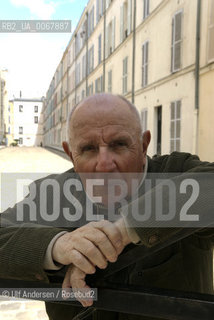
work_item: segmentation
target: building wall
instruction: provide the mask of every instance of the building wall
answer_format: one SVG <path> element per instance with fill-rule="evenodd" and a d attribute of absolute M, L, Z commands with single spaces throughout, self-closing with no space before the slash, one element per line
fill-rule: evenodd
<path fill-rule="evenodd" d="M 24 99 L 13 99 L 14 111 L 14 139 L 17 139 L 19 146 L 40 146 L 43 140 L 43 125 L 42 104 L 42 100 L 38 100 L 34 99 L 30 100 Z M 35 110 L 35 106 L 36 108 L 38 111 Z"/>
<path fill-rule="evenodd" d="M 199 123 L 204 130 L 206 120 L 203 116 L 204 110 L 200 109 L 199 114 L 195 108 L 195 76 L 196 40 L 197 1 L 193 0 L 136 0 L 136 16 L 135 45 L 133 41 L 134 11 L 135 0 L 105 0 L 106 11 L 97 7 L 97 3 L 102 1 L 90 0 L 83 13 L 62 58 L 64 68 L 64 75 L 59 80 L 58 84 L 52 82 L 49 87 L 46 98 L 45 109 L 45 144 L 59 147 L 66 136 L 66 121 L 69 111 L 87 95 L 104 91 L 123 95 L 135 104 L 142 116 L 143 130 L 150 129 L 152 134 L 152 139 L 149 151 L 150 156 L 157 153 L 165 154 L 175 150 L 196 153 L 200 148 L 200 138 L 198 134 Z M 201 1 L 201 22 L 203 26 L 201 34 L 201 71 L 207 64 L 207 40 L 203 39 L 208 37 L 208 17 L 210 13 L 210 1 Z M 60 125 L 51 120 L 58 106 L 50 108 L 51 102 L 60 84 L 65 95 L 63 103 L 63 120 Z M 87 55 L 88 72 L 83 76 L 83 55 Z M 205 82 L 201 87 L 201 99 L 203 99 L 202 89 L 210 80 L 210 76 L 205 80 L 205 73 L 201 80 Z M 101 61 L 99 61 L 99 45 L 98 38 L 101 34 Z M 61 133 L 61 137 L 57 139 L 53 134 L 56 130 Z M 64 61 L 67 55 L 67 74 Z M 58 68 L 52 78 L 57 79 Z M 209 108 L 209 104 L 204 104 L 204 108 Z M 201 122 L 197 118 L 202 115 Z M 206 97 L 209 102 L 211 95 Z M 94 18 L 90 19 L 93 11 Z M 65 74 L 69 80 L 66 82 Z M 176 119 L 174 112 L 176 108 Z M 135 57 L 133 57 L 135 47 Z"/>
<path fill-rule="evenodd" d="M 7 70 L 1 70 L 0 68 L 0 144 L 6 144 L 7 141 L 6 137 L 5 118 L 5 112 L 7 108 L 8 104 L 7 82 Z"/>
<path fill-rule="evenodd" d="M 214 145 L 214 131 L 213 127 L 214 121 L 214 114 L 213 110 L 214 104 L 214 92 L 213 88 L 214 78 L 214 0 L 209 0 L 204 3 L 202 18 L 201 31 L 201 35 L 203 35 L 201 38 L 201 55 L 200 62 L 201 66 L 200 75 L 200 89 L 199 112 L 198 137 L 198 153 L 201 159 L 205 160 L 214 161 L 214 151 L 212 146 Z"/>

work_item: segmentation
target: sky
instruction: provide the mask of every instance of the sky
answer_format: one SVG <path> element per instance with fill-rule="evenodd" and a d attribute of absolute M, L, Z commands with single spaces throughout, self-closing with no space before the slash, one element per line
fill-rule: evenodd
<path fill-rule="evenodd" d="M 18 98 L 21 90 L 22 94 L 22 98 L 32 98 L 45 96 L 52 78 L 75 28 L 88 1 L 88 0 L 5 0 L 0 2 L 0 20 L 71 20 L 72 26 L 72 33 L 6 33 L 0 32 L 0 69 L 7 69 L 7 79 L 9 99 L 14 97 Z"/>

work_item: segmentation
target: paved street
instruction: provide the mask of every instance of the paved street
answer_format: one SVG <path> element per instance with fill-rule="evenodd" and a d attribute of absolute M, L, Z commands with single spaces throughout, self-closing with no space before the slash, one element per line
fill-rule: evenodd
<path fill-rule="evenodd" d="M 0 149 L 0 173 L 7 172 L 43 172 L 43 175 L 53 172 L 62 172 L 68 170 L 71 166 L 71 162 L 58 155 L 43 148 L 37 147 L 38 148 L 28 147 L 12 147 L 8 148 Z M 32 301 L 28 302 L 22 301 L 6 301 L 2 300 L 4 301 L 0 301 L 0 320 L 47 320 L 48 318 L 46 314 L 43 302 Z M 61 153 L 57 152 L 59 154 Z"/>

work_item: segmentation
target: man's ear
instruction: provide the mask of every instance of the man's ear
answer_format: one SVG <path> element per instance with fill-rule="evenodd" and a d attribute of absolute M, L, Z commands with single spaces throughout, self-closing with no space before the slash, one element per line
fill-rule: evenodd
<path fill-rule="evenodd" d="M 62 144 L 62 146 L 65 152 L 69 157 L 73 163 L 73 161 L 72 152 L 71 154 L 68 143 L 65 141 L 63 141 Z"/>
<path fill-rule="evenodd" d="M 143 135 L 142 140 L 143 152 L 144 156 L 146 155 L 147 151 L 151 138 L 151 134 L 149 130 L 148 130 L 144 132 Z"/>

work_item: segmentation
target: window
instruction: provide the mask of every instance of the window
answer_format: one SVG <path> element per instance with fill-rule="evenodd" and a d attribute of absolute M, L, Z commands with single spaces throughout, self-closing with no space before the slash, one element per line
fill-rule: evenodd
<path fill-rule="evenodd" d="M 8 116 L 8 122 L 10 125 L 10 116 Z"/>
<path fill-rule="evenodd" d="M 170 140 L 170 152 L 176 151 L 180 151 L 180 146 L 181 128 L 181 101 L 179 100 L 171 103 L 171 117 Z"/>
<path fill-rule="evenodd" d="M 88 86 L 87 91 L 87 96 L 89 96 L 93 94 L 93 82 L 92 84 Z"/>
<path fill-rule="evenodd" d="M 34 112 L 37 113 L 38 113 L 38 106 L 34 106 Z"/>
<path fill-rule="evenodd" d="M 182 41 L 181 37 L 182 27 L 182 11 L 178 11 L 174 16 L 172 20 L 172 37 L 171 56 L 171 71 L 174 72 L 178 71 L 181 67 L 181 45 Z"/>
<path fill-rule="evenodd" d="M 143 6 L 144 4 L 143 11 L 143 19 L 147 19 L 146 18 L 149 14 L 149 0 L 144 0 L 143 3 L 144 1 Z"/>
<path fill-rule="evenodd" d="M 38 116 L 34 116 L 34 123 L 37 124 L 38 122 Z"/>
<path fill-rule="evenodd" d="M 94 5 L 88 15 L 88 37 L 91 35 L 94 29 Z"/>
<path fill-rule="evenodd" d="M 122 41 L 131 33 L 132 29 L 132 0 L 127 0 L 121 5 L 120 10 L 120 42 L 124 42 Z"/>
<path fill-rule="evenodd" d="M 112 20 L 111 20 L 106 28 L 106 41 L 105 52 L 105 56 L 107 57 L 114 51 L 115 47 L 115 23 L 116 19 L 114 16 Z"/>
<path fill-rule="evenodd" d="M 10 134 L 10 125 L 8 128 L 8 134 Z"/>
<path fill-rule="evenodd" d="M 103 91 L 103 76 L 100 76 L 99 78 L 95 80 L 95 93 L 99 93 Z"/>
<path fill-rule="evenodd" d="M 113 0 L 105 0 L 106 2 L 106 9 L 107 9 L 112 1 Z"/>
<path fill-rule="evenodd" d="M 96 3 L 97 3 L 96 8 L 96 19 L 97 23 L 98 23 L 103 14 L 103 1 L 105 0 L 97 0 Z"/>
<path fill-rule="evenodd" d="M 147 119 L 148 111 L 147 109 L 143 109 L 141 112 L 141 120 L 142 128 L 142 132 L 145 132 L 147 129 Z"/>
<path fill-rule="evenodd" d="M 211 0 L 210 15 L 209 22 L 208 39 L 208 62 L 214 61 L 214 0 Z"/>
<path fill-rule="evenodd" d="M 88 74 L 89 74 L 93 71 L 94 67 L 94 45 L 89 49 L 88 54 Z"/>
<path fill-rule="evenodd" d="M 23 134 L 23 127 L 19 127 L 19 134 Z"/>
<path fill-rule="evenodd" d="M 78 63 L 76 67 L 75 76 L 75 83 L 77 86 L 80 82 L 80 63 Z"/>
<path fill-rule="evenodd" d="M 112 91 L 112 71 L 111 69 L 108 73 L 108 92 L 111 93 Z"/>
<path fill-rule="evenodd" d="M 82 58 L 82 79 L 84 79 L 86 75 L 86 56 L 85 54 Z"/>
<path fill-rule="evenodd" d="M 101 52 L 102 45 L 101 40 L 102 42 L 102 38 L 101 33 L 98 38 L 98 64 L 102 63 L 101 62 L 102 56 L 102 50 Z"/>
<path fill-rule="evenodd" d="M 128 58 L 127 56 L 124 60 L 123 58 L 123 70 L 122 85 L 122 92 L 123 94 L 127 93 L 127 88 L 128 72 Z"/>
<path fill-rule="evenodd" d="M 19 140 L 19 144 L 23 144 L 23 138 L 20 137 Z"/>
<path fill-rule="evenodd" d="M 23 112 L 23 105 L 19 105 L 19 112 Z"/>
<path fill-rule="evenodd" d="M 142 47 L 142 87 L 145 87 L 148 83 L 148 53 L 149 43 L 148 41 L 144 43 Z"/>
<path fill-rule="evenodd" d="M 85 97 L 85 90 L 82 90 L 82 101 Z"/>
<path fill-rule="evenodd" d="M 8 112 L 10 112 L 10 105 L 8 105 Z"/>

